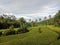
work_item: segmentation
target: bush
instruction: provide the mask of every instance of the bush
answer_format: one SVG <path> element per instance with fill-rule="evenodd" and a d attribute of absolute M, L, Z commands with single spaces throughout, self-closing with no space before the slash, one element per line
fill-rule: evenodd
<path fill-rule="evenodd" d="M 55 26 L 60 27 L 60 24 L 55 24 Z"/>
<path fill-rule="evenodd" d="M 9 30 L 3 31 L 3 35 L 11 35 L 15 34 L 15 31 L 13 26 L 14 25 L 10 26 Z"/>
<path fill-rule="evenodd" d="M 25 33 L 30 31 L 26 28 L 28 27 L 27 24 L 27 23 L 22 23 L 20 26 L 20 27 L 17 32 L 18 34 L 21 33 Z"/>
<path fill-rule="evenodd" d="M 5 36 L 10 35 L 16 34 L 15 33 L 15 31 L 13 30 L 5 30 L 7 31 L 3 31 L 3 35 L 7 35 Z"/>
<path fill-rule="evenodd" d="M 2 32 L 0 32 L 0 37 L 2 34 Z"/>
<path fill-rule="evenodd" d="M 25 33 L 30 31 L 26 28 L 20 28 L 22 29 L 18 29 L 17 33 L 20 34 L 21 33 Z"/>
<path fill-rule="evenodd" d="M 9 30 L 14 30 L 14 26 L 12 24 L 9 28 Z"/>
<path fill-rule="evenodd" d="M 40 27 L 39 29 L 39 33 L 41 33 L 42 32 Z"/>

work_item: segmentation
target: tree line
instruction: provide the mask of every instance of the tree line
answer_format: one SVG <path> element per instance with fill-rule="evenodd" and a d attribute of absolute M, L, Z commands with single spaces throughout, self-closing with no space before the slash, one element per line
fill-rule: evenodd
<path fill-rule="evenodd" d="M 54 16 L 53 18 L 50 14 L 48 17 L 50 18 L 48 20 L 46 16 L 45 16 L 43 21 L 40 22 L 40 24 L 47 25 L 51 25 L 60 26 L 60 9 Z"/>
<path fill-rule="evenodd" d="M 30 19 L 28 23 L 23 17 L 22 17 L 17 20 L 15 16 L 13 15 L 4 15 L 6 14 L 0 15 L 0 29 L 7 29 L 9 30 L 1 31 L 0 32 L 0 36 L 3 35 L 7 35 L 18 34 L 22 33 L 29 32 L 28 27 L 32 27 L 40 25 L 50 25 L 59 26 L 60 28 L 60 9 L 55 15 L 54 17 L 51 17 L 51 15 L 49 15 L 49 19 L 48 20 L 46 16 L 45 16 L 43 21 L 40 17 L 38 22 L 37 20 L 33 21 Z M 13 28 L 20 28 L 18 29 L 17 30 L 17 31 Z M 39 30 L 40 32 L 40 29 Z"/>

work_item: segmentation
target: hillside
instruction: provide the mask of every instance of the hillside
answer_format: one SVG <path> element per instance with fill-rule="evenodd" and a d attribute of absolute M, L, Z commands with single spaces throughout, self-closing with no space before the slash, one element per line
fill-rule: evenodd
<path fill-rule="evenodd" d="M 30 27 L 29 30 L 29 32 L 23 34 L 19 34 L 6 36 L 2 37 L 4 36 L 0 37 L 0 45 L 60 45 L 60 42 L 59 44 L 60 40 L 60 38 L 58 41 L 57 39 L 59 36 L 59 34 L 55 32 L 60 30 L 60 28 L 52 26 L 47 25 L 43 26 L 42 25 L 40 26 L 34 27 Z M 40 30 L 39 32 L 39 28 L 41 28 Z M 56 30 L 55 31 L 55 29 L 56 29 Z M 53 31 L 52 32 L 52 30 L 53 30 Z M 40 31 L 41 31 L 41 32 L 40 33 Z"/>

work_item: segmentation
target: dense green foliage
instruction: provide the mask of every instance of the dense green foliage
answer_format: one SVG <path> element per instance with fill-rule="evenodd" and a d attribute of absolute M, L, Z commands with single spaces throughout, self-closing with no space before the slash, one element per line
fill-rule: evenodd
<path fill-rule="evenodd" d="M 57 14 L 56 14 L 54 18 L 56 26 L 60 26 L 60 9 Z"/>
<path fill-rule="evenodd" d="M 13 16 L 4 15 L 4 14 L 0 16 L 0 29 L 6 29 L 10 27 L 12 25 L 16 28 L 20 26 L 17 20 L 16 21 L 16 17 L 12 15 Z"/>

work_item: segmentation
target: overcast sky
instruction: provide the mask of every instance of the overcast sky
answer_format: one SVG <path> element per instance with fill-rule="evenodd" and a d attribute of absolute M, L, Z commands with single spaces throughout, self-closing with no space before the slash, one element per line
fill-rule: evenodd
<path fill-rule="evenodd" d="M 25 17 L 25 19 L 30 19 L 30 18 L 34 20 L 34 19 L 43 18 L 45 16 L 52 15 L 53 16 L 59 9 L 60 11 L 60 0 L 0 0 L 0 14 L 6 13 L 7 14 L 11 14 L 12 16 L 12 14 L 16 16 L 17 18 L 21 17 Z"/>

